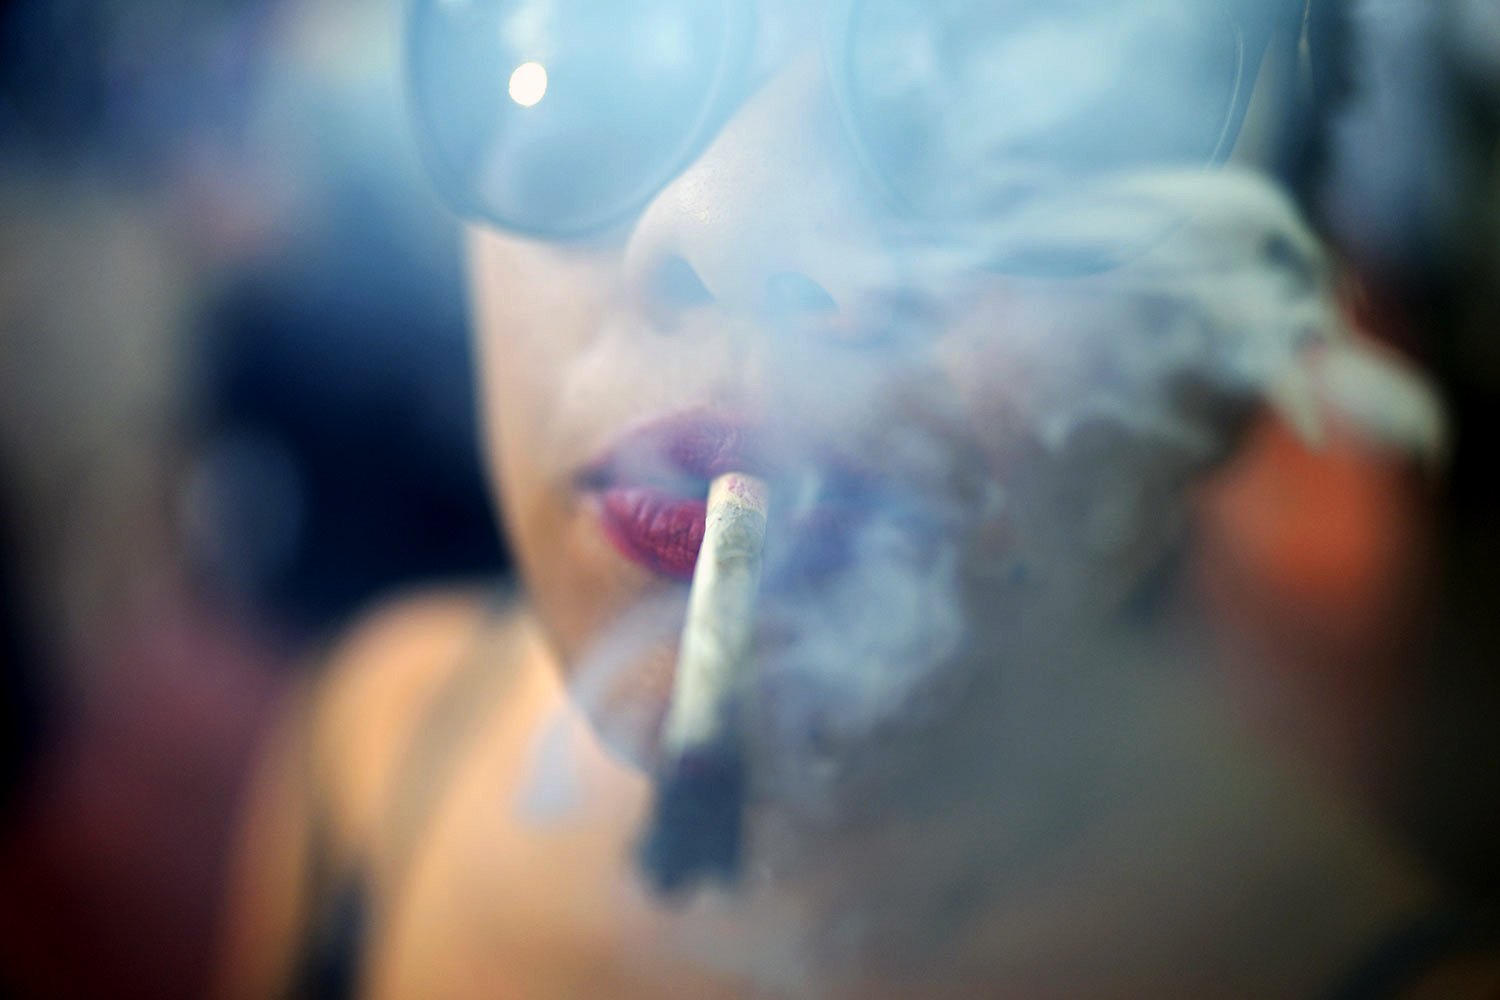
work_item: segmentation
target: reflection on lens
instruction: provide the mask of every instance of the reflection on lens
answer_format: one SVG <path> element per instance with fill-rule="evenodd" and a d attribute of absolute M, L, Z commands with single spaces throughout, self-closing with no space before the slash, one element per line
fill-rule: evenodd
<path fill-rule="evenodd" d="M 727 0 L 510 0 L 472 0 L 458 7 L 445 0 L 417 0 L 409 40 L 414 105 L 430 167 L 460 212 L 523 232 L 550 237 L 586 236 L 628 217 L 666 184 L 712 130 L 714 110 L 732 74 L 733 55 L 746 40 Z"/>
<path fill-rule="evenodd" d="M 508 92 L 514 102 L 524 107 L 532 107 L 539 103 L 545 95 L 548 83 L 547 72 L 543 66 L 535 62 L 526 62 L 517 67 L 510 77 Z"/>

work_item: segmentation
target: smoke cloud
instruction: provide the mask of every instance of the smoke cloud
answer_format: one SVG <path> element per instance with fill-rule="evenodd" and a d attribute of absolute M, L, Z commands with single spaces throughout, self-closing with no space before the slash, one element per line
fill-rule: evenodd
<path fill-rule="evenodd" d="M 914 969 L 953 948 L 974 913 L 991 912 L 1123 801 L 1149 802 L 1195 783 L 1193 681 L 1153 645 L 1167 630 L 1121 613 L 1181 542 L 1186 487 L 1231 451 L 1255 406 L 1270 405 L 1315 444 L 1329 407 L 1386 441 L 1435 455 L 1442 447 L 1442 414 L 1421 380 L 1354 341 L 1336 305 L 1336 276 L 1317 239 L 1275 181 L 1242 167 L 1104 168 L 1118 136 L 1092 132 L 1128 77 L 1131 97 L 1159 107 L 1161 136 L 1206 113 L 1199 98 L 1225 89 L 1220 19 L 1183 13 L 1202 5 L 1157 0 L 1143 4 L 1053 3 L 993 34 L 998 48 L 954 58 L 956 39 L 922 33 L 939 18 L 890 16 L 855 71 L 886 81 L 873 99 L 899 111 L 943 92 L 1006 94 L 979 119 L 961 105 L 921 124 L 893 115 L 885 150 L 911 149 L 898 171 L 917 190 L 933 190 L 935 163 L 971 165 L 964 192 L 940 192 L 948 220 L 938 232 L 892 227 L 884 243 L 828 247 L 886 309 L 882 349 L 830 372 L 798 337 L 775 338 L 774 370 L 782 372 L 791 401 L 766 433 L 781 462 L 768 537 L 754 720 L 747 752 L 754 793 L 749 882 L 738 895 L 700 899 L 683 919 L 704 958 L 760 975 L 770 988 L 814 992 L 819 979 L 878 960 Z M 672 592 L 631 613 L 600 638 L 572 691 L 585 711 L 680 625 L 682 594 Z M 860 480 L 826 459 L 828 441 L 870 442 L 891 475 Z M 712 941 L 713 912 L 749 919 L 749 945 Z M 830 505 L 843 513 L 831 552 L 817 518 Z M 1024 155 L 1063 135 L 1065 164 Z M 536 765 L 545 777 L 561 765 L 545 740 Z M 1042 90 L 1064 64 L 1069 86 Z M 1183 58 L 1140 59 L 1142 46 Z"/>

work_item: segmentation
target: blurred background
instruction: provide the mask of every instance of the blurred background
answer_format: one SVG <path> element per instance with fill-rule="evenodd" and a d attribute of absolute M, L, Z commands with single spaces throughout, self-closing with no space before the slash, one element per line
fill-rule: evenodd
<path fill-rule="evenodd" d="M 0 8 L 0 514 L 4 592 L 4 796 L 0 824 L 0 993 L 19 996 L 202 996 L 212 949 L 231 825 L 250 757 L 281 696 L 360 606 L 423 580 L 494 576 L 505 566 L 478 469 L 456 228 L 427 191 L 408 137 L 398 64 L 399 6 L 393 2 L 242 0 L 7 0 Z"/>
<path fill-rule="evenodd" d="M 393 0 L 5 0 L 0 5 L 0 595 L 3 599 L 3 798 L 0 802 L 0 996 L 202 996 L 212 960 L 230 834 L 248 765 L 282 698 L 362 606 L 429 581 L 497 578 L 507 571 L 477 464 L 458 232 L 423 181 L 408 134 L 399 69 L 400 5 Z M 1364 784 L 1383 784 L 1386 809 L 1462 890 L 1483 898 L 1500 890 L 1500 670 L 1500 478 L 1490 470 L 1500 399 L 1500 6 L 1492 0 L 1359 0 L 1344 48 L 1349 79 L 1307 194 L 1314 213 L 1359 278 L 1354 303 L 1362 327 L 1433 374 L 1454 422 L 1446 469 L 1439 478 L 1362 462 L 1355 448 L 1329 463 L 1268 426 L 1204 501 L 1218 518 L 1204 546 L 1217 560 L 1204 586 L 1230 609 L 1229 626 L 1265 638 L 1295 686 L 1300 656 L 1381 668 L 1326 672 L 1307 699 L 1346 703 L 1351 727 L 1401 705 L 1403 742 Z M 1392 649 L 1377 623 L 1407 615 L 1410 641 Z M 1325 753 L 1336 769 L 1341 737 L 1331 734 Z"/>

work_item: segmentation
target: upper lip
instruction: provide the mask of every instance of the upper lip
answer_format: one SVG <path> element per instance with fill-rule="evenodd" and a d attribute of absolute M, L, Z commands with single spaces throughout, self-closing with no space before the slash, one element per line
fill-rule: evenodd
<path fill-rule="evenodd" d="M 903 475 L 896 469 L 873 469 L 819 440 L 788 440 L 759 425 L 716 410 L 682 411 L 641 424 L 621 435 L 577 476 L 579 489 L 600 495 L 618 489 L 647 489 L 686 502 L 703 503 L 713 478 L 732 471 L 763 477 L 771 490 L 771 516 L 777 521 L 777 574 L 782 580 L 823 573 L 849 564 L 856 534 L 873 519 L 899 526 L 905 533 L 927 538 L 954 529 L 955 503 L 931 494 L 938 484 L 923 484 L 920 476 Z"/>
<path fill-rule="evenodd" d="M 585 489 L 597 490 L 619 485 L 652 486 L 669 493 L 699 497 L 706 495 L 709 482 L 723 473 L 738 472 L 771 478 L 775 471 L 765 456 L 761 432 L 745 420 L 713 411 L 689 411 L 654 420 L 623 434 L 600 456 L 586 466 L 578 479 Z"/>
<path fill-rule="evenodd" d="M 819 511 L 860 517 L 877 512 L 911 525 L 932 521 L 953 504 L 934 504 L 919 475 L 902 475 L 899 470 L 874 468 L 833 447 L 826 439 L 810 440 L 770 431 L 765 426 L 717 410 L 682 411 L 646 422 L 625 433 L 580 472 L 576 484 L 586 492 L 598 493 L 617 488 L 648 488 L 687 500 L 705 500 L 712 480 L 730 471 L 754 475 L 766 480 L 774 499 L 773 506 L 784 523 L 798 523 Z"/>

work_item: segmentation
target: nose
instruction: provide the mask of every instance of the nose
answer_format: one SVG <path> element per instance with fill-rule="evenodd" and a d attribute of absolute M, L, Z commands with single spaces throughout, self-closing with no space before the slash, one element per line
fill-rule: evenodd
<path fill-rule="evenodd" d="M 875 327 L 871 314 L 882 287 L 893 287 L 890 262 L 880 253 L 875 212 L 859 184 L 857 165 L 840 131 L 837 113 L 816 54 L 798 56 L 741 106 L 701 155 L 657 195 L 636 222 L 624 255 L 625 287 L 654 330 L 675 331 L 691 313 L 712 310 L 736 320 L 814 328 L 839 338 L 858 340 Z"/>

